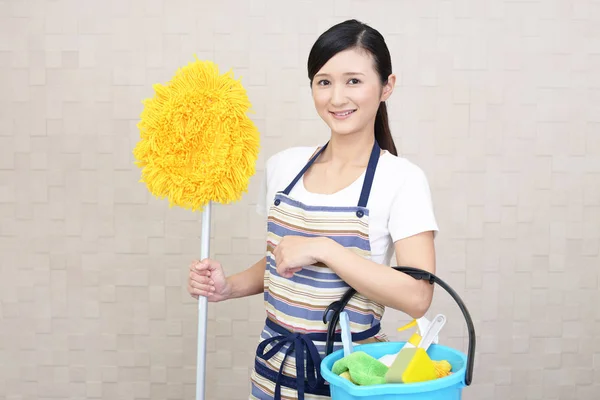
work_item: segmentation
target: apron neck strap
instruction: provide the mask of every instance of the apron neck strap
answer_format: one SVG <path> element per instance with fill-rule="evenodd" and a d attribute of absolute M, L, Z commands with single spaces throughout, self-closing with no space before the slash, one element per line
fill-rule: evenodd
<path fill-rule="evenodd" d="M 377 140 L 375 140 L 368 164 L 364 181 L 361 193 L 358 204 L 359 207 L 366 208 L 370 194 L 371 189 L 376 169 L 379 159 L 381 150 Z"/>
<path fill-rule="evenodd" d="M 365 208 L 368 202 L 373 180 L 380 155 L 381 150 L 377 140 L 375 140 L 369 160 L 361 193 L 358 204 L 359 207 Z M 299 180 L 312 165 L 325 149 L 329 143 L 328 141 L 322 148 L 318 150 L 286 188 L 283 192 L 287 196 Z"/>
<path fill-rule="evenodd" d="M 319 156 L 325 149 L 329 143 L 328 141 L 321 149 L 319 149 L 307 163 L 304 167 L 296 176 L 283 192 L 286 195 L 288 195 L 299 180 L 310 167 Z"/>

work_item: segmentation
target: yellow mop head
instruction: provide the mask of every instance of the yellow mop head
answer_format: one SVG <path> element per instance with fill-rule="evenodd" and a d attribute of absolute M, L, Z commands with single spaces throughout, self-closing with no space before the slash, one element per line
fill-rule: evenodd
<path fill-rule="evenodd" d="M 246 114 L 252 106 L 240 81 L 234 79 L 231 72 L 220 74 L 217 65 L 209 61 L 195 60 L 177 71 L 168 85 L 154 84 L 155 97 L 143 100 L 144 107 L 138 127 L 141 139 L 134 150 L 137 165 L 142 169 L 142 180 L 153 195 L 159 198 L 168 197 L 171 207 L 175 205 L 196 211 L 203 208 L 208 202 L 227 203 L 239 200 L 247 189 L 250 177 L 255 173 L 255 165 L 259 151 L 259 133 L 255 125 Z"/>

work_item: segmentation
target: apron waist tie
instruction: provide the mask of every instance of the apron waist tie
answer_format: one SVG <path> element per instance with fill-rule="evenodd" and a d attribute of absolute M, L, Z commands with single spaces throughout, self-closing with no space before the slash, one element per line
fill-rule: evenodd
<path fill-rule="evenodd" d="M 316 346 L 313 341 L 327 341 L 327 333 L 293 333 L 269 319 L 266 319 L 266 326 L 272 330 L 280 334 L 266 339 L 259 344 L 255 355 L 265 361 L 270 359 L 281 350 L 284 346 L 289 344 L 276 377 L 272 370 L 257 361 L 254 366 L 258 373 L 268 378 L 276 383 L 274 396 L 275 400 L 281 400 L 281 385 L 296 389 L 298 393 L 298 400 L 303 400 L 305 392 L 324 395 L 329 395 L 329 387 L 325 383 L 320 371 L 321 357 Z M 283 370 L 287 356 L 295 351 L 296 367 L 296 377 L 295 381 L 283 374 Z M 352 334 L 352 340 L 356 342 L 372 337 L 380 331 L 380 324 L 376 325 L 362 332 Z M 335 333 L 334 341 L 341 341 L 341 333 Z M 265 349 L 270 343 L 274 346 L 265 354 Z M 305 388 L 305 374 L 307 378 L 308 388 Z M 305 366 L 306 359 L 306 375 L 304 370 Z"/>

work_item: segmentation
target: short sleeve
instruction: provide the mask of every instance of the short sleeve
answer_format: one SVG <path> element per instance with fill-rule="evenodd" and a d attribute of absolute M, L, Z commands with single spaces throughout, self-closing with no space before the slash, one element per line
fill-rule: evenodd
<path fill-rule="evenodd" d="M 293 178 L 298 171 L 300 171 L 307 161 L 307 157 L 316 150 L 312 147 L 294 147 L 283 150 L 272 155 L 266 161 L 263 175 L 260 179 L 256 204 L 256 212 L 263 217 L 267 217 L 272 203 L 277 192 L 283 190 Z"/>
<path fill-rule="evenodd" d="M 267 217 L 268 213 L 267 206 L 267 198 L 268 188 L 267 184 L 268 176 L 267 178 L 268 172 L 268 167 L 265 167 L 265 169 L 260 180 L 258 192 L 257 197 L 256 212 L 263 217 Z"/>
<path fill-rule="evenodd" d="M 259 189 L 257 197 L 256 208 L 256 212 L 263 217 L 267 217 L 266 208 L 266 195 L 267 191 L 266 178 L 266 170 L 262 176 L 260 180 Z"/>
<path fill-rule="evenodd" d="M 435 216 L 429 184 L 426 175 L 420 168 L 413 164 L 407 171 L 406 179 L 396 194 L 391 206 L 388 228 L 393 242 L 427 231 L 433 231 L 436 236 L 439 230 Z"/>
<path fill-rule="evenodd" d="M 275 165 L 280 155 L 276 154 L 269 157 L 266 162 L 264 172 L 261 178 L 259 185 L 258 195 L 256 209 L 257 213 L 262 216 L 266 218 L 268 215 L 272 194 L 272 190 L 274 175 L 274 171 Z"/>

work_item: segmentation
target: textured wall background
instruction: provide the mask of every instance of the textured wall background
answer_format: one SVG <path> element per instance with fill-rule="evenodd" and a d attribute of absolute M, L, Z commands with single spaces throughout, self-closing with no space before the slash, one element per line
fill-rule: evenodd
<path fill-rule="evenodd" d="M 195 382 L 196 304 L 184 291 L 188 263 L 199 254 L 200 217 L 152 198 L 141 183 L 131 152 L 138 139 L 137 122 L 144 98 L 152 95 L 152 83 L 165 82 L 196 54 L 240 74 L 256 109 L 253 116 L 263 135 L 259 170 L 243 202 L 214 210 L 212 251 L 231 274 L 247 267 L 264 253 L 263 222 L 254 212 L 257 184 L 266 157 L 288 146 L 324 143 L 329 133 L 314 112 L 305 69 L 309 48 L 323 30 L 347 17 L 356 17 L 377 27 L 386 37 L 401 81 L 390 103 L 392 126 L 401 154 L 419 164 L 429 176 L 441 232 L 437 241 L 439 273 L 466 301 L 476 323 L 478 341 L 474 383 L 464 394 L 464 399 L 597 399 L 600 388 L 600 1 L 521 0 L 249 1 L 134 0 L 86 1 L 2 0 L 0 8 L 0 399 L 20 400 L 69 399 L 193 399 Z M 246 399 L 249 369 L 264 315 L 260 296 L 210 306 L 208 400 Z M 450 319 L 441 339 L 444 343 L 466 350 L 464 321 L 449 297 L 439 289 L 431 313 L 445 312 Z M 400 313 L 388 312 L 386 329 L 394 338 L 406 339 L 393 331 L 408 319 Z"/>

